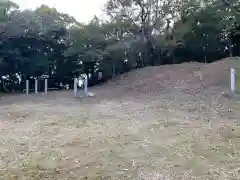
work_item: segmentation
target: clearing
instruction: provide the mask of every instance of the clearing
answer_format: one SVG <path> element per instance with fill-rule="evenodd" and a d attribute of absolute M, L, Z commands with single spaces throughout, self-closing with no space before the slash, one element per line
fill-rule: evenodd
<path fill-rule="evenodd" d="M 21 95 L 3 96 L 0 101 L 0 179 L 7 180 L 57 180 L 106 179 L 173 180 L 214 179 L 219 180 L 238 179 L 240 174 L 240 125 L 238 120 L 240 107 L 240 103 L 233 99 L 227 90 L 228 86 L 229 69 L 233 60 L 223 60 L 216 63 L 206 65 L 198 63 L 192 63 L 140 69 L 123 75 L 100 86 L 89 89 L 96 94 L 95 98 L 73 99 L 73 91 L 51 92 L 45 96 L 27 96 Z"/>

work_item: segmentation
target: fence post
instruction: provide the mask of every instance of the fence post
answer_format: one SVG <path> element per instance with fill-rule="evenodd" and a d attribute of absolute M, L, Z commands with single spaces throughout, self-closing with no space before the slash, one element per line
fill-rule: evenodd
<path fill-rule="evenodd" d="M 29 80 L 26 80 L 26 95 L 29 95 Z"/>
<path fill-rule="evenodd" d="M 77 95 L 78 87 L 77 89 L 78 79 L 76 78 L 74 78 L 74 97 L 77 97 Z"/>
<path fill-rule="evenodd" d="M 234 93 L 235 93 L 236 89 L 236 70 L 233 68 L 231 68 L 230 77 L 230 84 L 231 92 Z"/>
<path fill-rule="evenodd" d="M 88 96 L 88 77 L 89 76 L 85 75 L 84 87 L 85 95 Z"/>
<path fill-rule="evenodd" d="M 35 82 L 35 94 L 38 94 L 38 79 L 36 77 Z"/>
<path fill-rule="evenodd" d="M 48 79 L 45 79 L 45 87 L 44 85 L 45 89 L 45 94 L 47 94 L 48 88 Z"/>

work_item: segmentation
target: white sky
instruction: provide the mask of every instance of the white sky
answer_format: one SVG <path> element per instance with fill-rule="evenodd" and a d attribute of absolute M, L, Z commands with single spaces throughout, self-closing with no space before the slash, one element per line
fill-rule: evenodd
<path fill-rule="evenodd" d="M 87 23 L 95 16 L 93 15 L 97 15 L 97 17 L 103 17 L 103 12 L 102 12 L 104 5 L 104 4 L 108 0 L 13 0 L 13 2 L 17 3 L 20 7 L 22 9 L 36 9 L 34 8 L 41 6 L 39 5 L 45 4 L 51 7 L 55 7 L 59 12 L 63 12 L 75 17 L 79 22 L 83 22 Z"/>

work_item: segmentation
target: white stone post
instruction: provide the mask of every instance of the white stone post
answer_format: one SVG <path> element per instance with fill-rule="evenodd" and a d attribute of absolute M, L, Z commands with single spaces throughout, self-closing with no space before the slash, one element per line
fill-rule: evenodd
<path fill-rule="evenodd" d="M 26 95 L 29 95 L 29 80 L 26 80 Z"/>
<path fill-rule="evenodd" d="M 45 87 L 44 85 L 45 89 L 44 87 L 45 93 L 46 94 L 47 94 L 48 88 L 48 79 L 45 79 Z"/>
<path fill-rule="evenodd" d="M 85 95 L 88 96 L 88 77 L 89 76 L 85 75 L 84 86 Z"/>
<path fill-rule="evenodd" d="M 233 94 L 236 90 L 236 70 L 233 68 L 231 68 L 230 77 L 230 85 L 231 91 Z"/>
<path fill-rule="evenodd" d="M 38 79 L 35 79 L 35 94 L 38 94 Z"/>
<path fill-rule="evenodd" d="M 78 80 L 76 77 L 74 80 L 74 97 L 77 97 L 78 87 L 77 88 Z"/>

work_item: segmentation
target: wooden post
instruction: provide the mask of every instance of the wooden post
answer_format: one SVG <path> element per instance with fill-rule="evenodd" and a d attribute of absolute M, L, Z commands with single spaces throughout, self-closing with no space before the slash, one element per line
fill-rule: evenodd
<path fill-rule="evenodd" d="M 26 95 L 29 95 L 29 80 L 26 80 Z"/>
<path fill-rule="evenodd" d="M 88 96 L 88 77 L 89 76 L 85 75 L 84 87 L 85 95 Z"/>
<path fill-rule="evenodd" d="M 78 79 L 76 77 L 74 80 L 74 97 L 77 97 L 77 95 L 78 87 L 77 89 Z"/>
<path fill-rule="evenodd" d="M 48 79 L 45 79 L 45 94 L 47 94 L 48 88 Z"/>
<path fill-rule="evenodd" d="M 236 89 L 236 70 L 233 68 L 231 68 L 230 77 L 230 84 L 231 92 L 234 93 L 235 93 Z"/>
<path fill-rule="evenodd" d="M 35 94 L 38 94 L 38 79 L 35 79 Z"/>

